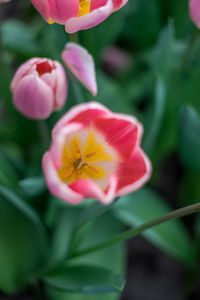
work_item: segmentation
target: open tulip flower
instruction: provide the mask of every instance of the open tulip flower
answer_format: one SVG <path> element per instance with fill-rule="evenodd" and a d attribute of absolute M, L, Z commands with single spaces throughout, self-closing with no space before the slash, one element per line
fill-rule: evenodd
<path fill-rule="evenodd" d="M 73 33 L 84 29 L 88 29 L 97 25 L 103 21 L 113 12 L 119 9 L 126 4 L 128 0 L 30 0 L 34 6 L 40 13 L 47 22 L 52 23 L 54 22 L 65 25 L 65 28 L 68 33 Z"/>
<path fill-rule="evenodd" d="M 96 79 L 95 66 L 93 58 L 88 52 L 85 48 L 75 43 L 70 42 L 66 44 L 65 48 L 62 53 L 62 58 L 67 68 L 85 87 L 90 91 L 93 96 L 97 96 L 97 86 Z"/>
<path fill-rule="evenodd" d="M 13 79 L 11 84 L 11 88 L 13 95 L 13 100 L 14 104 L 18 110 L 20 112 L 25 116 L 31 119 L 45 119 L 50 116 L 53 111 L 58 110 L 62 108 L 66 100 L 67 94 L 67 81 L 64 69 L 59 62 L 44 58 L 34 58 L 29 60 L 25 63 L 19 67 Z"/>
<path fill-rule="evenodd" d="M 43 169 L 46 179 L 47 186 L 53 195 L 72 204 L 80 203 L 85 198 L 94 198 L 98 200 L 103 204 L 109 204 L 117 197 L 129 193 L 138 189 L 142 186 L 149 180 L 151 173 L 151 163 L 143 151 L 140 146 L 143 130 L 142 126 L 134 117 L 122 114 L 114 113 L 99 103 L 91 102 L 76 106 L 66 113 L 56 125 L 53 130 L 51 148 L 43 155 Z"/>

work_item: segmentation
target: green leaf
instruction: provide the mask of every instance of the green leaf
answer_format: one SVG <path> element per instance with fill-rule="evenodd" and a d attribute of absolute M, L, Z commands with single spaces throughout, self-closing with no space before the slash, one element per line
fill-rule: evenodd
<path fill-rule="evenodd" d="M 184 46 L 178 42 L 175 38 L 175 33 L 174 24 L 171 20 L 167 25 L 161 32 L 159 36 L 157 44 L 153 52 L 151 63 L 152 63 L 152 67 L 155 73 L 156 74 L 161 75 L 164 80 L 167 84 L 171 77 L 172 71 L 176 70 L 178 66 L 179 68 L 180 63 L 180 59 L 184 49 Z"/>
<path fill-rule="evenodd" d="M 65 208 L 63 207 L 59 207 L 57 214 L 57 221 L 55 225 L 54 224 L 54 229 L 51 248 L 50 249 L 50 255 L 49 260 L 48 267 L 51 267 L 56 265 L 67 259 L 71 245 L 72 239 L 77 223 L 80 214 L 80 210 L 79 208 L 69 207 Z"/>
<path fill-rule="evenodd" d="M 0 259 L 0 288 L 5 292 L 9 293 L 14 292 L 30 279 L 40 267 L 42 260 L 46 241 L 46 237 L 43 226 L 40 221 L 36 213 L 21 199 L 10 190 L 1 186 L 0 187 Z"/>
<path fill-rule="evenodd" d="M 36 197 L 43 193 L 44 192 L 46 188 L 45 181 L 43 176 L 39 176 L 41 177 L 29 178 L 28 178 L 21 180 L 19 184 L 20 186 L 29 197 Z"/>
<path fill-rule="evenodd" d="M 183 163 L 187 166 L 194 169 L 199 170 L 200 170 L 200 117 L 197 113 L 192 107 L 188 106 L 183 106 L 180 112 L 179 119 L 179 133 L 180 131 L 179 139 L 179 149 L 180 157 Z"/>
<path fill-rule="evenodd" d="M 37 43 L 35 39 L 34 33 L 32 31 L 27 25 L 20 21 L 16 20 L 8 20 L 3 23 L 2 30 L 2 35 L 3 45 L 4 47 L 19 53 L 22 54 L 32 54 L 37 53 Z"/>
<path fill-rule="evenodd" d="M 11 165 L 7 160 L 5 156 L 3 155 L 1 149 L 0 152 L 0 167 L 1 165 L 0 172 L 0 184 L 1 184 L 10 188 L 16 189 L 18 185 L 18 179 L 17 175 L 15 171 Z"/>
<path fill-rule="evenodd" d="M 117 292 L 122 291 L 124 285 L 124 281 L 121 276 L 116 274 L 112 271 L 102 267 L 93 265 L 87 265 L 81 264 L 83 265 L 73 265 L 75 266 L 69 265 L 63 266 L 43 276 L 43 279 L 49 284 L 59 289 L 64 290 L 67 292 L 82 293 L 88 293 L 88 294 L 92 293 L 96 294 L 103 293 Z"/>
<path fill-rule="evenodd" d="M 170 211 L 170 207 L 168 205 L 163 199 L 150 189 L 144 188 L 143 189 L 134 193 L 120 198 L 115 207 L 114 210 L 117 217 L 126 224 L 130 226 L 138 226 L 146 222 L 163 215 Z M 173 221 L 167 222 L 146 231 L 143 234 L 148 240 L 154 244 L 167 253 L 181 260 L 186 263 L 191 261 L 193 258 L 192 253 L 194 249 L 192 245 L 188 234 L 185 228 L 180 220 L 175 220 Z"/>
<path fill-rule="evenodd" d="M 150 116 L 146 122 L 147 124 L 144 136 L 143 148 L 147 153 L 151 153 L 155 146 L 159 135 L 162 123 L 165 110 L 166 94 L 166 90 L 165 85 L 161 77 L 160 79 L 160 76 L 157 80 L 155 88 L 155 98 L 153 106 L 153 113 L 151 109 Z"/>
<path fill-rule="evenodd" d="M 79 230 L 77 239 L 75 237 L 76 243 L 81 248 L 89 247 L 99 242 L 104 241 L 118 234 L 122 231 L 122 225 L 109 211 L 92 221 L 86 231 Z M 98 266 L 109 269 L 122 275 L 124 274 L 125 264 L 125 249 L 124 244 L 120 243 L 92 253 L 82 256 L 72 260 L 79 265 L 93 265 L 98 263 Z M 48 286 L 47 288 L 47 292 L 50 298 L 54 300 L 98 300 L 102 299 L 109 300 L 117 300 L 119 297 L 118 293 L 110 294 L 91 295 L 87 294 L 71 294 L 62 292 L 52 287 Z"/>

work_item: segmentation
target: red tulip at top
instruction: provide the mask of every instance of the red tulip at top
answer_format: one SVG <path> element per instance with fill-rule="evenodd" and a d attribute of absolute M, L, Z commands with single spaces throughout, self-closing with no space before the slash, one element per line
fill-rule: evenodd
<path fill-rule="evenodd" d="M 189 3 L 189 10 L 190 16 L 192 20 L 199 29 L 200 27 L 200 0 L 190 0 Z"/>
<path fill-rule="evenodd" d="M 13 95 L 13 100 L 14 104 L 18 110 L 20 112 L 25 116 L 31 119 L 44 119 L 50 116 L 53 111 L 58 110 L 62 108 L 66 100 L 67 94 L 67 81 L 66 77 L 65 72 L 62 66 L 59 62 L 44 58 L 32 58 L 25 63 L 20 66 L 15 75 L 13 79 L 11 84 L 11 88 Z"/>
<path fill-rule="evenodd" d="M 44 154 L 42 163 L 47 185 L 52 194 L 72 204 L 80 203 L 84 198 L 95 198 L 103 204 L 108 204 L 112 202 L 115 197 L 129 193 L 138 189 L 142 186 L 149 180 L 151 173 L 151 164 L 148 158 L 142 150 L 140 146 L 143 131 L 143 127 L 134 117 L 118 113 L 114 113 L 99 103 L 91 102 L 78 105 L 73 108 L 64 115 L 54 128 L 52 142 L 49 150 Z"/>
<path fill-rule="evenodd" d="M 128 0 L 30 0 L 34 6 L 40 13 L 47 22 L 52 23 L 54 22 L 65 25 L 65 28 L 68 33 L 73 33 L 84 29 L 88 29 L 97 25 L 103 21 L 113 12 L 119 9 L 126 4 Z"/>

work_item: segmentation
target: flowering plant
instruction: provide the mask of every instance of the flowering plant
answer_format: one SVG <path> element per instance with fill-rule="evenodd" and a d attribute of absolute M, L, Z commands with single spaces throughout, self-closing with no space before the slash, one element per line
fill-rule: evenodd
<path fill-rule="evenodd" d="M 197 213 L 194 218 L 179 219 L 184 216 L 200 211 L 199 197 L 200 159 L 199 52 L 200 0 L 155 1 L 97 0 L 53 0 L 7 1 L 0 1 L 0 211 L 0 299 L 17 299 L 84 300 L 150 299 L 152 295 L 157 295 L 159 299 L 182 299 L 182 291 L 190 295 L 197 295 L 200 220 Z M 173 286 L 179 286 L 177 293 Z"/>

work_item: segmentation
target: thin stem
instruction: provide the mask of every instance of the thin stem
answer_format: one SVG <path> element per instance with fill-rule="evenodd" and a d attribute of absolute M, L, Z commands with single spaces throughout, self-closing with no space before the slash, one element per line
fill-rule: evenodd
<path fill-rule="evenodd" d="M 84 255 L 101 249 L 109 246 L 136 236 L 146 230 L 161 224 L 187 215 L 195 213 L 200 211 L 200 203 L 192 205 L 186 207 L 175 210 L 166 214 L 162 216 L 145 223 L 135 228 L 126 231 L 120 234 L 109 240 L 92 247 L 91 247 L 75 252 L 71 258 L 72 258 Z"/>
<path fill-rule="evenodd" d="M 79 38 L 78 33 L 72 33 L 74 34 L 70 34 L 69 37 L 70 42 L 79 43 Z"/>
<path fill-rule="evenodd" d="M 182 73 L 185 69 L 188 64 L 192 51 L 198 39 L 200 34 L 200 30 L 197 28 L 193 33 L 186 48 L 185 52 L 183 56 L 183 59 L 182 64 L 180 69 L 180 73 Z"/>
<path fill-rule="evenodd" d="M 38 128 L 42 143 L 44 147 L 44 148 L 48 148 L 50 140 L 50 134 L 48 129 L 47 124 L 45 120 L 42 120 L 38 121 Z"/>

